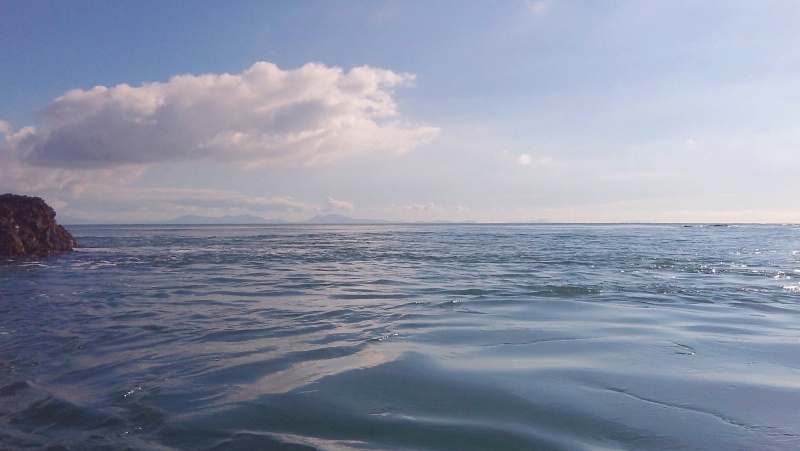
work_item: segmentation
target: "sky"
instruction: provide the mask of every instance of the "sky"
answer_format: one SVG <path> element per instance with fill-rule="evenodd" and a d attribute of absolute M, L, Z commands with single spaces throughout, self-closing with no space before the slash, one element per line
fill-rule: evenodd
<path fill-rule="evenodd" d="M 0 191 L 40 196 L 58 211 L 58 219 L 134 223 L 166 220 L 185 215 L 247 215 L 296 221 L 323 214 L 396 221 L 561 222 L 711 222 L 800 223 L 800 5 L 796 1 L 680 0 L 595 1 L 589 0 L 215 1 L 0 0 Z"/>

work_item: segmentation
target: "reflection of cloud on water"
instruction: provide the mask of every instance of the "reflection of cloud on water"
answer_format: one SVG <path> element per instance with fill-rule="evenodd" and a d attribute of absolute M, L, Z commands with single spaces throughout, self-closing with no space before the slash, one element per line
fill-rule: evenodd
<path fill-rule="evenodd" d="M 373 367 L 396 360 L 402 355 L 403 351 L 399 349 L 388 349 L 384 346 L 366 345 L 360 351 L 351 355 L 329 359 L 298 362 L 287 369 L 270 374 L 254 382 L 243 387 L 225 400 L 222 404 L 241 402 L 251 400 L 265 394 L 273 394 L 286 393 L 315 382 L 325 377 L 337 375 L 349 371 Z"/>

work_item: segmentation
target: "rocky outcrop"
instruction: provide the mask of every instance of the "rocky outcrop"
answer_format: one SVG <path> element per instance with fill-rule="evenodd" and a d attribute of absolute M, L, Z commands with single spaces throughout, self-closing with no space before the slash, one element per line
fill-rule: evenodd
<path fill-rule="evenodd" d="M 0 258 L 8 258 L 26 256 L 40 256 L 56 252 L 70 251 L 78 245 L 73 236 L 55 221 L 56 212 L 41 198 L 11 194 L 2 194 L 0 198 Z"/>

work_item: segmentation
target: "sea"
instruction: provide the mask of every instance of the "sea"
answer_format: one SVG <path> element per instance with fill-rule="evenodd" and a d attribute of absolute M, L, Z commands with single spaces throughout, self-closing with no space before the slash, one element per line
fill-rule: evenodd
<path fill-rule="evenodd" d="M 0 262 L 0 450 L 800 450 L 800 225 L 624 224 L 436 224 L 223 226 L 87 225 L 68 227 L 82 246 L 74 252 L 33 259 Z"/>

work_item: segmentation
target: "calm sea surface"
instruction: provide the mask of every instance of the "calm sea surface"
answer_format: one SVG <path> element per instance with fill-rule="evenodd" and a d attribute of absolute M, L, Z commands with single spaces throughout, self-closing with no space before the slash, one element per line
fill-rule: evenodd
<path fill-rule="evenodd" d="M 441 225 L 291 226 L 70 226 L 83 247 L 75 252 L 37 260 L 0 262 L 0 449 L 288 450 L 800 450 L 800 226 L 565 225 Z"/>

